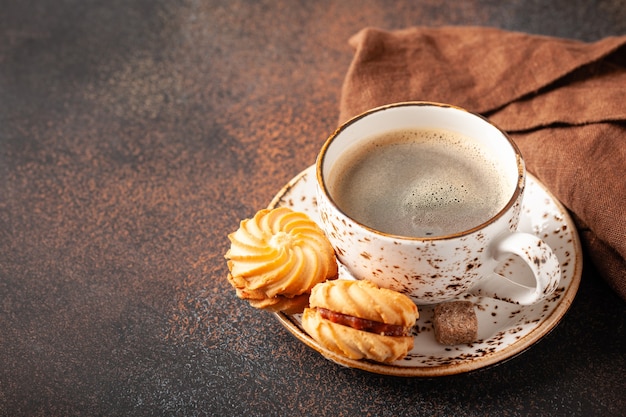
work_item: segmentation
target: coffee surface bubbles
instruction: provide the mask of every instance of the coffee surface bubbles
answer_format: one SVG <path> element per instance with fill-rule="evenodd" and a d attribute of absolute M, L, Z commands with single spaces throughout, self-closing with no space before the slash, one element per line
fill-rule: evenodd
<path fill-rule="evenodd" d="M 395 131 L 371 138 L 364 143 L 347 150 L 331 171 L 332 182 L 328 184 L 331 196 L 340 209 L 349 216 L 368 227 L 390 234 L 414 237 L 428 237 L 449 235 L 471 229 L 487 221 L 504 207 L 512 194 L 512 186 L 505 175 L 496 155 L 492 155 L 475 140 L 456 133 L 443 130 L 416 130 Z"/>

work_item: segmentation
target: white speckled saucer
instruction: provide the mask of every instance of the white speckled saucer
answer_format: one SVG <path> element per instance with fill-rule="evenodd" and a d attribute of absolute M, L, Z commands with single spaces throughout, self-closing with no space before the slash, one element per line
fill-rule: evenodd
<path fill-rule="evenodd" d="M 403 359 L 390 364 L 352 360 L 327 350 L 311 338 L 300 326 L 300 315 L 276 314 L 277 318 L 295 337 L 327 358 L 341 365 L 380 374 L 411 377 L 431 377 L 457 374 L 493 365 L 523 352 L 551 331 L 565 314 L 572 302 L 578 289 L 582 271 L 582 254 L 579 239 L 574 225 L 566 210 L 536 178 L 528 174 L 519 230 L 533 233 L 545 240 L 554 250 L 561 264 L 562 274 L 558 288 L 549 299 L 531 306 L 520 306 L 488 298 L 468 296 L 464 298 L 475 302 L 478 321 L 478 340 L 470 345 L 444 346 L 435 341 L 432 325 L 433 307 L 419 306 L 420 316 L 414 330 L 415 341 L 413 350 Z M 315 193 L 315 166 L 311 166 L 292 179 L 273 199 L 269 207 L 285 206 L 307 213 L 314 221 L 319 222 Z M 516 276 L 516 280 L 531 279 L 525 265 L 512 258 L 501 264 L 499 272 L 504 275 Z M 352 279 L 345 269 L 340 267 L 340 278 Z"/>

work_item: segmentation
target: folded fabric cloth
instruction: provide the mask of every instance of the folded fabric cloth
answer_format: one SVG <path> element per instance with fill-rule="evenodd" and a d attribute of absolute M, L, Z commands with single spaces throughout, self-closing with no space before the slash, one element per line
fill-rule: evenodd
<path fill-rule="evenodd" d="M 399 101 L 423 100 L 453 104 L 484 115 L 509 134 L 521 149 L 529 169 L 572 213 L 582 240 L 591 260 L 613 289 L 626 301 L 626 36 L 607 38 L 591 43 L 478 27 L 417 27 L 393 32 L 369 28 L 362 30 L 349 40 L 356 52 L 343 85 L 340 106 L 340 123 L 372 107 Z"/>

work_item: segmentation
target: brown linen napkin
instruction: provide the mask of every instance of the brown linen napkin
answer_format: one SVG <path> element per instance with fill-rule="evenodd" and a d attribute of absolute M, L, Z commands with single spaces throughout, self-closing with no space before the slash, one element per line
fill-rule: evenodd
<path fill-rule="evenodd" d="M 590 258 L 614 290 L 626 301 L 626 36 L 607 38 L 591 43 L 477 27 L 417 27 L 393 32 L 369 28 L 361 31 L 349 40 L 356 52 L 343 85 L 340 107 L 340 123 L 372 107 L 399 101 L 422 100 L 453 104 L 484 115 L 510 134 L 522 151 L 529 171 L 539 178 L 572 213 Z"/>

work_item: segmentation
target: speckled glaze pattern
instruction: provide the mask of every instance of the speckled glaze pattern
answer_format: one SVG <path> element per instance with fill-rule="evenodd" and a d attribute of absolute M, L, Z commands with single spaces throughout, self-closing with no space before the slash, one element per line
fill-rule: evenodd
<path fill-rule="evenodd" d="M 499 262 L 494 255 L 501 249 L 497 243 L 490 245 L 490 241 L 505 230 L 512 233 L 516 230 L 521 205 L 517 203 L 503 216 L 483 229 L 471 234 L 443 240 L 397 239 L 385 236 L 377 236 L 360 227 L 334 208 L 330 202 L 318 193 L 320 218 L 339 260 L 352 276 L 372 281 L 382 287 L 389 288 L 410 296 L 419 305 L 437 303 L 454 298 L 473 289 L 479 294 L 511 301 L 514 296 L 500 285 L 497 293 L 491 285 L 481 283 L 474 289 L 476 283 L 491 276 Z M 526 254 L 526 260 L 538 259 L 536 265 L 545 265 L 553 256 L 548 245 L 540 245 L 536 237 L 527 244 L 518 248 L 519 253 Z M 529 292 L 539 296 L 522 298 L 524 304 L 531 304 L 544 293 L 548 296 L 554 289 L 560 273 L 557 262 L 552 262 L 553 269 L 549 271 L 549 285 Z M 512 236 L 517 243 L 519 235 Z"/>
<path fill-rule="evenodd" d="M 462 373 L 493 365 L 523 352 L 550 332 L 567 312 L 579 287 L 582 271 L 582 251 L 575 227 L 565 208 L 554 198 L 536 178 L 529 174 L 522 204 L 518 230 L 540 237 L 552 247 L 560 265 L 561 273 L 556 288 L 550 296 L 533 305 L 518 305 L 492 298 L 469 294 L 463 294 L 456 298 L 475 302 L 478 324 L 478 338 L 473 344 L 446 346 L 436 343 L 432 322 L 434 305 L 419 306 L 420 316 L 413 330 L 415 340 L 414 347 L 404 359 L 388 364 L 351 360 L 324 349 L 306 334 L 300 324 L 300 315 L 275 314 L 280 322 L 299 340 L 317 351 L 328 359 L 341 365 L 381 374 L 411 377 L 432 377 Z M 270 207 L 284 206 L 307 213 L 314 221 L 321 223 L 316 192 L 315 167 L 311 166 L 297 176 L 278 193 L 270 204 Z M 525 263 L 512 256 L 502 260 L 496 269 L 497 273 L 520 282 L 529 282 L 533 279 Z M 339 267 L 339 278 L 354 279 L 344 266 Z"/>
<path fill-rule="evenodd" d="M 317 161 L 317 194 L 321 223 L 340 261 L 355 278 L 369 280 L 382 287 L 393 289 L 410 297 L 417 305 L 432 304 L 452 299 L 470 291 L 518 304 L 530 305 L 550 295 L 556 287 L 560 274 L 559 262 L 549 246 L 538 237 L 517 231 L 526 177 L 525 165 L 520 153 L 504 134 L 485 119 L 454 106 L 423 102 L 407 102 L 394 104 L 371 110 L 343 125 L 324 145 Z M 468 231 L 440 237 L 405 238 L 376 231 L 352 219 L 335 205 L 325 182 L 336 164 L 350 147 L 368 137 L 374 128 L 384 132 L 399 123 L 419 124 L 452 130 L 451 126 L 473 137 L 482 137 L 484 148 L 493 148 L 493 152 L 505 161 L 511 181 L 510 199 L 503 209 L 488 221 Z M 499 262 L 512 254 L 524 260 L 536 279 L 526 283 L 512 282 L 493 273 Z"/>

